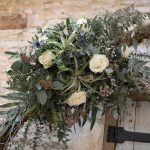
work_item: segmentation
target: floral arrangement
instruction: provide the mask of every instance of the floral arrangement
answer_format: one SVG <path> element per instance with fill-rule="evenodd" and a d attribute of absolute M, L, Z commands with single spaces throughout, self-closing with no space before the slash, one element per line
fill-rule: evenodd
<path fill-rule="evenodd" d="M 82 18 L 77 21 L 68 17 L 66 21 L 52 27 L 38 28 L 38 35 L 35 35 L 29 46 L 17 53 L 11 52 L 6 52 L 17 59 L 12 65 L 10 70 L 7 72 L 10 77 L 8 83 L 12 89 L 19 92 L 2 96 L 6 98 L 17 99 L 21 100 L 14 103 L 18 106 L 12 109 L 18 110 L 13 115 L 13 116 L 7 124 L 8 126 L 24 122 L 30 118 L 37 118 L 49 124 L 50 131 L 58 131 L 58 140 L 66 143 L 68 140 L 67 136 L 70 129 L 73 126 L 77 123 L 83 127 L 87 120 L 90 120 L 92 131 L 96 118 L 97 111 L 103 111 L 103 114 L 110 107 L 119 113 L 124 110 L 126 103 L 131 103 L 132 99 L 137 95 L 143 96 L 146 100 L 149 96 L 148 90 L 141 90 L 141 86 L 149 86 L 148 80 L 147 69 L 150 66 L 147 64 L 150 60 L 148 55 L 136 54 L 137 45 L 145 39 L 149 40 L 150 36 L 149 24 L 144 25 L 144 20 L 149 20 L 150 14 L 148 13 L 141 13 L 130 6 L 130 7 L 111 13 L 102 14 L 94 18 Z M 100 103 L 103 107 L 103 110 L 99 107 Z M 146 69 L 141 71 L 141 66 Z M 10 131 L 7 126 L 7 131 Z"/>

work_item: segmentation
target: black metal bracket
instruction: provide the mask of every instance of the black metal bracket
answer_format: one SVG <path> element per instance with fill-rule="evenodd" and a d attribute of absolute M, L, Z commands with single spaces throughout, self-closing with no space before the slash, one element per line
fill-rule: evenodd
<path fill-rule="evenodd" d="M 146 143 L 150 143 L 150 133 L 148 134 L 149 133 L 144 133 L 136 132 L 126 131 L 123 127 L 119 127 L 109 126 L 108 131 L 107 138 L 107 142 L 122 143 L 126 141 L 142 142 Z"/>

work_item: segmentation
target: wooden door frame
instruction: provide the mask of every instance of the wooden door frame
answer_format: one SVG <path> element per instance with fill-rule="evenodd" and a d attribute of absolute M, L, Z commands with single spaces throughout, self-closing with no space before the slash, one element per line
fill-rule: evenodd
<path fill-rule="evenodd" d="M 115 150 L 115 143 L 113 143 L 107 142 L 108 127 L 111 125 L 113 126 L 117 126 L 118 122 L 118 120 L 114 118 L 112 112 L 109 110 L 108 109 L 105 115 L 105 120 L 104 129 L 103 144 L 102 150 Z"/>

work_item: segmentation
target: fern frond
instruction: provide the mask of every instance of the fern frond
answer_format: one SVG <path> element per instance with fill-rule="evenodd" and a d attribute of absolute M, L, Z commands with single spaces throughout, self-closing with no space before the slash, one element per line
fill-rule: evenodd
<path fill-rule="evenodd" d="M 139 54 L 134 53 L 136 54 L 131 54 L 130 57 L 130 59 L 137 59 L 138 61 L 149 62 L 150 62 L 150 55 L 142 54 L 143 53 Z"/>

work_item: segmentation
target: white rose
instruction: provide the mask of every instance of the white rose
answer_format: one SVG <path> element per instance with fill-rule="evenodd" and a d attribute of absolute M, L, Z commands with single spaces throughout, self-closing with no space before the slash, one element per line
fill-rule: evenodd
<path fill-rule="evenodd" d="M 128 58 L 131 53 L 132 50 L 131 49 L 127 47 L 124 51 L 122 47 L 121 52 L 121 56 L 124 58 Z"/>
<path fill-rule="evenodd" d="M 82 25 L 87 24 L 87 19 L 83 18 L 81 18 L 77 20 L 76 24 L 78 25 Z"/>
<path fill-rule="evenodd" d="M 42 54 L 39 58 L 40 59 L 38 59 L 41 64 L 43 65 L 44 69 L 46 69 L 52 66 L 53 64 L 53 60 L 54 60 L 56 56 L 50 51 L 46 51 L 43 53 Z"/>
<path fill-rule="evenodd" d="M 108 66 L 109 65 L 109 61 L 105 55 L 95 54 L 94 54 L 89 63 L 89 67 L 92 72 L 96 73 L 100 73 L 104 71 Z"/>
<path fill-rule="evenodd" d="M 73 106 L 79 106 L 81 104 L 86 102 L 86 92 L 82 91 L 78 91 L 76 92 L 75 92 L 70 96 L 66 102 L 68 105 Z"/>

